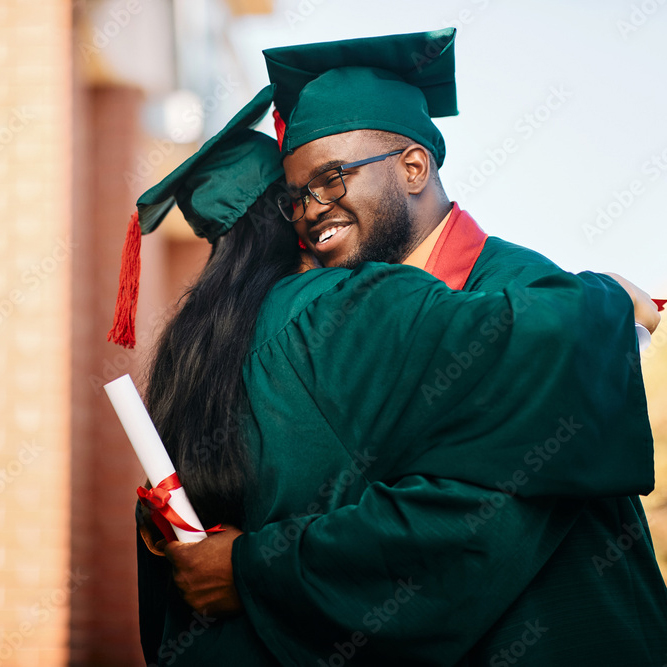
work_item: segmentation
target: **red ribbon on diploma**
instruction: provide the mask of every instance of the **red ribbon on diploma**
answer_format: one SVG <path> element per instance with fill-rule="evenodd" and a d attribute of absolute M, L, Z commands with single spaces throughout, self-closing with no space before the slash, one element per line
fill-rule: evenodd
<path fill-rule="evenodd" d="M 202 532 L 197 528 L 192 527 L 179 516 L 168 504 L 172 491 L 182 487 L 176 472 L 161 481 L 157 486 L 147 489 L 141 486 L 137 487 L 137 493 L 142 504 L 151 510 L 151 517 L 169 543 L 177 539 L 173 530 L 172 525 L 189 532 Z M 221 532 L 227 530 L 218 525 L 205 530 L 206 534 Z"/>
<path fill-rule="evenodd" d="M 664 310 L 665 304 L 667 303 L 667 299 L 652 299 L 655 304 L 657 305 L 658 309 L 659 312 L 663 310 Z"/>

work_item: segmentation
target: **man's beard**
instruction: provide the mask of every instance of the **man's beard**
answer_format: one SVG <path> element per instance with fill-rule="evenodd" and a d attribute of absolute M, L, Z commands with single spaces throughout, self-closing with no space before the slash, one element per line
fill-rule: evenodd
<path fill-rule="evenodd" d="M 374 213 L 375 221 L 371 228 L 369 236 L 359 244 L 357 248 L 337 266 L 344 268 L 353 268 L 363 262 L 376 262 L 399 263 L 407 257 L 414 244 L 414 230 L 405 195 L 401 193 L 395 183 L 390 181 L 385 189 L 380 205 Z"/>

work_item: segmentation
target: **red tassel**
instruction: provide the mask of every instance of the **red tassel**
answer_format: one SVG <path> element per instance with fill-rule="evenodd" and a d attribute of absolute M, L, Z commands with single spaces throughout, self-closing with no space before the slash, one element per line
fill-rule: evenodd
<path fill-rule="evenodd" d="M 141 239 L 141 229 L 139 223 L 138 214 L 136 210 L 130 219 L 122 252 L 121 267 L 119 281 L 119 289 L 116 304 L 113 326 L 109 332 L 107 339 L 130 349 L 134 348 L 136 342 L 135 333 L 135 320 L 138 298 L 138 292 L 141 263 L 140 257 Z"/>
<path fill-rule="evenodd" d="M 654 303 L 657 305 L 658 309 L 659 312 L 663 310 L 664 310 L 667 299 L 653 299 Z"/>
<path fill-rule="evenodd" d="M 279 145 L 279 149 L 282 150 L 282 146 L 284 138 L 286 127 L 286 123 L 281 117 L 277 109 L 274 109 L 273 116 L 275 120 L 275 127 L 277 139 Z"/>
<path fill-rule="evenodd" d="M 303 250 L 307 250 L 307 247 L 301 238 L 300 237 L 298 241 L 299 247 L 299 248 Z"/>

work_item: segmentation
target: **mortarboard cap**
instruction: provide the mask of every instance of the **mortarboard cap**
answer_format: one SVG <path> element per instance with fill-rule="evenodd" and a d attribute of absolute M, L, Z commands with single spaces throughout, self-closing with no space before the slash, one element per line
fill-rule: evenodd
<path fill-rule="evenodd" d="M 267 49 L 264 53 L 270 80 L 276 85 L 274 99 L 277 110 L 286 124 L 282 151 L 289 152 L 315 139 L 358 129 L 376 129 L 402 134 L 423 145 L 432 152 L 439 167 L 445 159 L 445 145 L 441 134 L 430 118 L 456 115 L 458 111 L 456 97 L 454 55 L 455 28 L 435 31 L 347 40 Z"/>
<path fill-rule="evenodd" d="M 119 288 L 113 325 L 107 339 L 131 348 L 135 345 L 134 323 L 138 297 L 141 235 L 150 233 L 157 228 L 172 207 L 177 204 L 196 235 L 207 238 L 210 242 L 229 231 L 248 209 L 283 173 L 280 150 L 276 141 L 269 136 L 251 129 L 263 118 L 272 103 L 274 86 L 270 85 L 262 90 L 214 137 L 205 143 L 201 149 L 138 199 L 137 210 L 130 220 L 122 254 Z"/>
<path fill-rule="evenodd" d="M 268 135 L 252 130 L 267 112 L 272 102 L 273 86 L 267 86 L 227 124 L 223 130 L 204 144 L 200 150 L 184 162 L 160 182 L 142 195 L 137 202 L 138 217 L 142 234 L 148 234 L 157 228 L 172 207 L 177 204 L 196 235 L 212 241 L 229 231 L 234 224 L 283 172 L 277 142 Z"/>

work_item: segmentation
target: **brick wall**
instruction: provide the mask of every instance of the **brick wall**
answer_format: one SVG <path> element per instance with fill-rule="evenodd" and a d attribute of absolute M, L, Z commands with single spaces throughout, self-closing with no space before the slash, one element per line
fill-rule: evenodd
<path fill-rule="evenodd" d="M 71 572 L 69 557 L 70 356 L 69 351 L 70 274 L 73 251 L 71 221 L 71 62 L 69 2 L 45 0 L 38 3 L 4 0 L 0 5 L 0 267 L 0 478 L 0 662 L 18 666 L 54 666 L 67 664 L 69 601 L 87 587 L 87 572 Z"/>
<path fill-rule="evenodd" d="M 73 264 L 72 359 L 72 567 L 84 570 L 89 576 L 88 585 L 71 602 L 71 665 L 118 666 L 142 665 L 138 626 L 134 508 L 137 486 L 144 483 L 143 472 L 101 385 L 129 372 L 141 390 L 151 344 L 190 278 L 203 265 L 209 249 L 207 242 L 188 235 L 185 240 L 170 240 L 163 230 L 142 238 L 140 291 L 136 350 L 126 350 L 105 340 L 113 319 L 122 246 L 127 223 L 139 195 L 178 165 L 166 159 L 148 174 L 145 166 L 155 144 L 140 128 L 140 112 L 144 97 L 139 90 L 119 86 L 86 88 L 82 83 L 76 90 L 74 236 L 77 246 Z M 183 147 L 183 159 L 195 149 Z"/>
<path fill-rule="evenodd" d="M 167 309 L 204 261 L 209 248 L 205 241 L 170 239 L 159 231 L 143 240 L 138 333 L 140 344 L 134 353 L 105 342 L 112 316 L 124 230 L 137 196 L 194 151 L 194 147 L 179 148 L 141 181 L 125 179 L 151 152 L 154 142 L 143 135 L 138 122 L 142 93 L 122 86 L 90 89 L 81 81 L 72 58 L 71 3 L 64 0 L 1 0 L 0 11 L 0 339 L 0 663 L 20 667 L 72 665 L 142 665 L 138 634 L 133 510 L 136 486 L 144 481 L 142 473 L 100 385 L 128 371 L 139 380 L 152 334 L 168 313 Z M 667 337 L 663 325 L 644 366 L 651 416 L 656 432 L 657 491 L 645 502 L 662 566 L 667 569 L 667 432 L 664 370 L 667 365 Z"/>
<path fill-rule="evenodd" d="M 122 174 L 132 169 L 142 145 L 139 114 L 143 96 L 139 91 L 121 87 L 82 89 L 76 97 L 80 117 L 75 191 L 82 196 L 76 205 L 74 235 L 78 245 L 74 263 L 73 302 L 73 337 L 72 542 L 72 567 L 84 569 L 89 575 L 88 586 L 72 602 L 71 631 L 71 665 L 142 665 L 138 633 L 133 510 L 136 486 L 144 482 L 141 469 L 102 388 L 103 384 L 127 372 L 136 377 L 139 361 L 139 352 L 126 350 L 107 342 L 106 336 L 112 322 L 124 232 L 138 193 L 127 186 Z M 150 285 L 142 284 L 141 299 L 147 301 Z M 144 263 L 150 269 L 150 258 L 142 252 Z"/>

